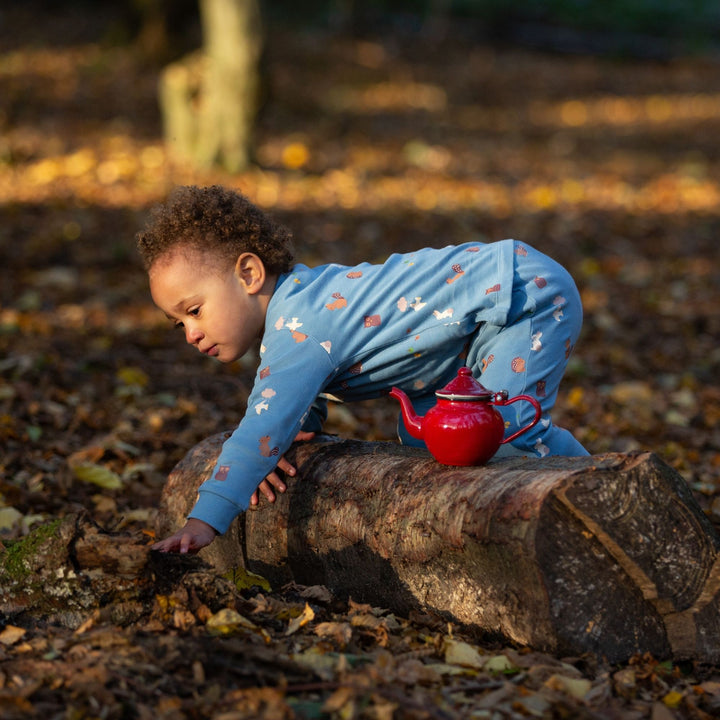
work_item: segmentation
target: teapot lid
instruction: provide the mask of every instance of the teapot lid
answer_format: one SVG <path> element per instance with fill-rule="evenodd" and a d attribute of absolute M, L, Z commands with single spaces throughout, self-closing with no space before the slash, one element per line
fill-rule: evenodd
<path fill-rule="evenodd" d="M 493 393 L 472 377 L 472 371 L 467 367 L 461 367 L 458 371 L 456 378 L 435 393 L 438 398 L 459 401 L 488 401 L 493 397 Z"/>

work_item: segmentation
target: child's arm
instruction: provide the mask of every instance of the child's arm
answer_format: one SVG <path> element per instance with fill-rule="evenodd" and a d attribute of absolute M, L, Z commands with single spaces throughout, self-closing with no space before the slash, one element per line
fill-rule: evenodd
<path fill-rule="evenodd" d="M 189 518 L 183 528 L 167 538 L 153 545 L 151 549 L 166 552 L 195 553 L 212 542 L 219 533 L 209 524 L 197 518 Z M 251 497 L 250 506 L 257 506 L 259 501 L 259 490 L 272 503 L 276 500 L 272 487 L 283 494 L 287 487 L 276 472 L 272 472 L 262 481 Z M 282 456 L 276 466 L 286 474 L 292 476 L 296 476 L 296 468 Z M 309 441 L 315 436 L 314 432 L 299 431 L 294 441 Z"/>

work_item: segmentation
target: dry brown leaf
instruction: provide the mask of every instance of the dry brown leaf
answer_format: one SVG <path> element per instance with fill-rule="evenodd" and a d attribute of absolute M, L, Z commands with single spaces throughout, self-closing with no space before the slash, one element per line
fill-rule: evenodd
<path fill-rule="evenodd" d="M 7 646 L 17 643 L 20 639 L 24 637 L 27 631 L 25 629 L 11 625 L 7 625 L 0 633 L 0 643 Z"/>
<path fill-rule="evenodd" d="M 341 648 L 346 646 L 352 638 L 352 628 L 350 624 L 346 622 L 324 622 L 318 624 L 315 628 L 315 632 L 318 637 L 331 640 Z"/>
<path fill-rule="evenodd" d="M 315 614 L 310 605 L 306 603 L 301 614 L 291 620 L 285 634 L 289 635 L 293 634 L 313 620 L 315 618 Z"/>

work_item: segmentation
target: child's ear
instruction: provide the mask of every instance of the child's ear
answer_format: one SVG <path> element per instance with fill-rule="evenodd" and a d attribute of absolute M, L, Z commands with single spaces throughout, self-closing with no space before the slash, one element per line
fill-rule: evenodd
<path fill-rule="evenodd" d="M 254 253 L 246 252 L 240 255 L 236 261 L 235 272 L 236 276 L 244 286 L 249 294 L 256 294 L 262 289 L 266 278 L 266 272 L 263 261 Z"/>

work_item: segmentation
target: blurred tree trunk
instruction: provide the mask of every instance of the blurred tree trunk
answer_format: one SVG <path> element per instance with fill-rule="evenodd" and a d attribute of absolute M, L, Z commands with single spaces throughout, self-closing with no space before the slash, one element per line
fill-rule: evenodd
<path fill-rule="evenodd" d="M 233 172 L 242 170 L 249 162 L 252 131 L 256 114 L 259 79 L 259 61 L 262 45 L 262 31 L 258 0 L 200 0 L 201 19 L 203 30 L 203 49 L 167 67 L 162 76 L 160 86 L 160 103 L 163 115 L 166 141 L 174 153 L 200 167 L 219 165 Z"/>

